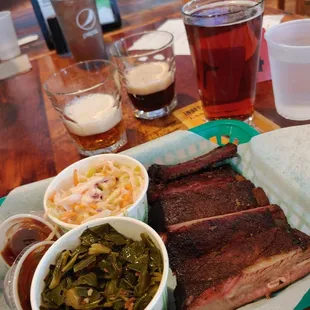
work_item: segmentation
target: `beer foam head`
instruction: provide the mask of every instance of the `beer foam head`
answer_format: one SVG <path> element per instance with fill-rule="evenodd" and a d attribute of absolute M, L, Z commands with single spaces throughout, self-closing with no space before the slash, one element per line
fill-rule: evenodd
<path fill-rule="evenodd" d="M 163 61 L 161 62 L 153 62 L 143 63 L 130 69 L 125 75 L 127 82 L 127 91 L 132 94 L 139 95 L 147 95 L 155 93 L 164 90 L 170 86 L 174 82 L 174 77 L 173 73 L 169 69 L 169 64 Z"/>
<path fill-rule="evenodd" d="M 64 114 L 69 118 L 75 121 L 74 122 L 64 119 L 67 129 L 74 134 L 81 136 L 87 136 L 106 132 L 118 124 L 122 118 L 121 108 L 115 105 L 115 100 L 112 95 L 98 93 L 78 98 L 74 100 L 65 107 Z"/>

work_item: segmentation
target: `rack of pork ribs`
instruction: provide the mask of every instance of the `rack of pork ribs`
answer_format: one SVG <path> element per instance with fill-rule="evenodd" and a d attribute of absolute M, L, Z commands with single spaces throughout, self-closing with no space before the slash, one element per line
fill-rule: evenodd
<path fill-rule="evenodd" d="M 149 217 L 150 225 L 162 235 L 168 250 L 170 266 L 177 279 L 177 286 L 174 292 L 177 309 L 206 309 L 210 310 L 235 309 L 264 296 L 269 297 L 274 292 L 310 273 L 310 237 L 302 232 L 290 227 L 281 208 L 276 205 L 271 205 L 263 189 L 255 187 L 253 183 L 234 171 L 230 165 L 222 162 L 237 155 L 237 147 L 233 144 L 227 144 L 199 157 L 184 163 L 168 166 L 153 164 L 148 171 L 151 179 L 148 195 L 150 208 Z"/>

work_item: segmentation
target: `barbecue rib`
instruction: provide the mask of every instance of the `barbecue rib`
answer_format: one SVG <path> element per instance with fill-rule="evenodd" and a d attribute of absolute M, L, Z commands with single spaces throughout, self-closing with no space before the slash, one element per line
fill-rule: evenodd
<path fill-rule="evenodd" d="M 237 146 L 229 143 L 222 147 L 218 147 L 208 153 L 187 162 L 175 165 L 163 165 L 153 164 L 148 170 L 149 175 L 151 179 L 157 182 L 168 182 L 200 171 L 211 167 L 215 164 L 222 161 L 237 156 Z"/>
<path fill-rule="evenodd" d="M 175 290 L 176 309 L 187 310 L 231 310 L 264 296 L 268 296 L 272 293 L 310 273 L 310 237 L 290 227 L 281 208 L 276 205 L 269 205 L 269 201 L 263 189 L 255 187 L 252 183 L 237 173 L 228 165 L 219 166 L 218 163 L 224 159 L 236 156 L 236 147 L 231 144 L 220 147 L 207 154 L 188 162 L 173 166 L 152 165 L 149 169 L 151 181 L 148 193 L 148 199 L 151 206 L 149 215 L 150 225 L 159 232 L 166 232 L 162 235 L 165 240 L 169 256 L 170 265 L 177 277 L 177 286 Z"/>
<path fill-rule="evenodd" d="M 258 207 L 260 206 L 257 201 L 253 193 L 255 186 L 249 181 L 236 182 L 238 181 L 228 183 L 224 181 L 216 184 L 207 184 L 199 183 L 185 192 L 174 192 L 166 193 L 162 199 L 159 199 L 151 206 L 149 215 L 150 219 L 150 224 L 158 231 L 165 231 L 168 226 L 197 219 L 232 213 Z"/>
<path fill-rule="evenodd" d="M 199 186 L 199 184 L 207 185 L 212 184 L 216 184 L 222 182 L 228 182 L 226 183 L 237 181 L 242 179 L 243 177 L 235 172 L 230 165 L 226 164 L 214 169 L 191 175 L 185 178 L 178 179 L 178 180 L 167 183 L 158 183 L 151 181 L 149 186 L 148 193 L 148 202 L 151 204 L 168 194 L 175 192 L 182 193 L 192 189 L 193 188 Z"/>
<path fill-rule="evenodd" d="M 275 227 L 283 227 L 289 228 L 286 218 L 281 208 L 275 204 L 267 206 L 231 214 L 196 220 L 184 223 L 173 225 L 168 228 L 166 244 L 170 259 L 170 264 L 173 271 L 186 259 L 198 257 L 221 249 L 226 244 L 235 240 L 240 240 L 254 235 Z"/>
<path fill-rule="evenodd" d="M 260 297 L 267 296 L 310 273 L 310 237 L 297 230 L 280 227 L 274 227 L 251 236 L 246 236 L 237 240 L 232 240 L 221 249 L 210 253 L 198 258 L 191 258 L 183 262 L 176 271 L 178 284 L 175 293 L 177 309 L 198 310 L 206 309 L 211 310 L 228 310 L 235 309 Z"/>

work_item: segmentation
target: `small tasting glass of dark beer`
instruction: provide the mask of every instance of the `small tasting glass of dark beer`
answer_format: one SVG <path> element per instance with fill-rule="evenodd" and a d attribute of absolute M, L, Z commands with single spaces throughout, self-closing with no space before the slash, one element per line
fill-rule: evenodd
<path fill-rule="evenodd" d="M 126 144 L 127 139 L 122 114 L 119 76 L 117 68 L 113 62 L 101 60 L 92 60 L 78 63 L 70 66 L 52 75 L 43 85 L 46 92 L 53 105 L 60 115 L 70 135 L 77 147 L 80 154 L 88 156 L 104 153 L 114 152 Z"/>
<path fill-rule="evenodd" d="M 117 65 L 121 73 L 122 79 L 129 98 L 135 110 L 135 117 L 149 120 L 159 118 L 168 114 L 176 107 L 177 103 L 175 92 L 175 59 L 173 49 L 173 34 L 163 31 L 151 31 L 137 34 L 126 37 L 114 43 L 109 50 L 113 60 Z"/>
<path fill-rule="evenodd" d="M 256 80 L 259 62 L 259 55 L 262 25 L 263 5 L 263 0 L 225 0 L 221 1 L 203 0 L 193 0 L 184 5 L 182 11 L 192 57 L 196 72 L 199 91 L 206 118 L 210 120 L 230 118 L 246 121 L 252 121 L 256 88 Z"/>

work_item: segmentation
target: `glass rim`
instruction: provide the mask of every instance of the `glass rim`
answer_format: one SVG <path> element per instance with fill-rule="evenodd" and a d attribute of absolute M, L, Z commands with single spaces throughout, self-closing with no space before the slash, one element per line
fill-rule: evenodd
<path fill-rule="evenodd" d="M 272 44 L 278 46 L 276 47 L 281 47 L 289 49 L 302 50 L 309 50 L 310 44 L 308 45 L 289 45 L 284 43 L 280 43 L 275 40 L 275 39 L 271 37 L 274 35 L 274 31 L 280 28 L 287 28 L 295 25 L 296 24 L 308 24 L 310 23 L 310 19 L 300 19 L 296 20 L 293 20 L 278 24 L 271 27 L 265 32 L 264 37 L 268 44 Z"/>
<path fill-rule="evenodd" d="M 118 70 L 117 66 L 113 62 L 109 60 L 96 59 L 94 60 L 89 60 L 77 62 L 59 70 L 59 71 L 55 72 L 48 77 L 43 84 L 43 87 L 46 92 L 51 94 L 60 96 L 65 95 L 74 95 L 78 94 L 83 93 L 96 88 L 105 84 L 109 81 L 114 78 L 114 73 L 119 71 Z M 93 63 L 95 62 L 99 62 L 107 64 L 113 67 L 113 72 L 102 82 L 97 83 L 94 85 L 90 87 L 67 92 L 59 92 L 50 90 L 48 86 L 48 82 L 52 80 L 53 78 L 61 76 L 63 73 L 69 69 L 72 69 L 73 67 L 77 67 L 82 64 L 89 63 Z"/>
<path fill-rule="evenodd" d="M 148 56 L 163 50 L 168 47 L 174 43 L 174 35 L 171 33 L 167 31 L 161 30 L 152 30 L 148 31 L 145 31 L 137 33 L 132 34 L 124 37 L 112 43 L 112 44 L 109 48 L 109 50 L 110 54 L 114 57 L 120 57 L 118 58 L 127 57 L 134 58 L 139 57 Z M 111 51 L 113 50 L 111 49 L 115 48 L 116 44 L 120 42 L 123 42 L 128 39 L 132 38 L 136 36 L 141 36 L 151 33 L 164 33 L 169 35 L 170 39 L 168 43 L 166 43 L 159 48 L 137 55 L 123 56 L 125 55 L 117 55 Z"/>
<path fill-rule="evenodd" d="M 1 11 L 0 14 L 0 20 L 4 19 L 11 16 L 11 12 L 6 10 L 5 11 Z"/>
<path fill-rule="evenodd" d="M 232 12 L 228 12 L 224 13 L 207 15 L 198 15 L 194 16 L 192 15 L 193 11 L 190 12 L 192 13 L 187 13 L 186 14 L 185 9 L 193 3 L 202 1 L 204 0 L 192 0 L 183 5 L 183 6 L 181 11 L 183 15 L 188 17 L 203 18 L 213 18 L 230 15 L 236 14 L 240 13 L 245 12 L 256 7 L 260 5 L 264 2 L 264 0 L 260 0 L 251 6 Z M 218 3 L 224 3 L 227 1 L 213 0 L 215 1 L 211 1 L 207 4 Z M 196 9 L 199 9 L 199 7 L 196 7 Z M 236 1 L 231 1 L 234 2 L 238 2 Z"/>

